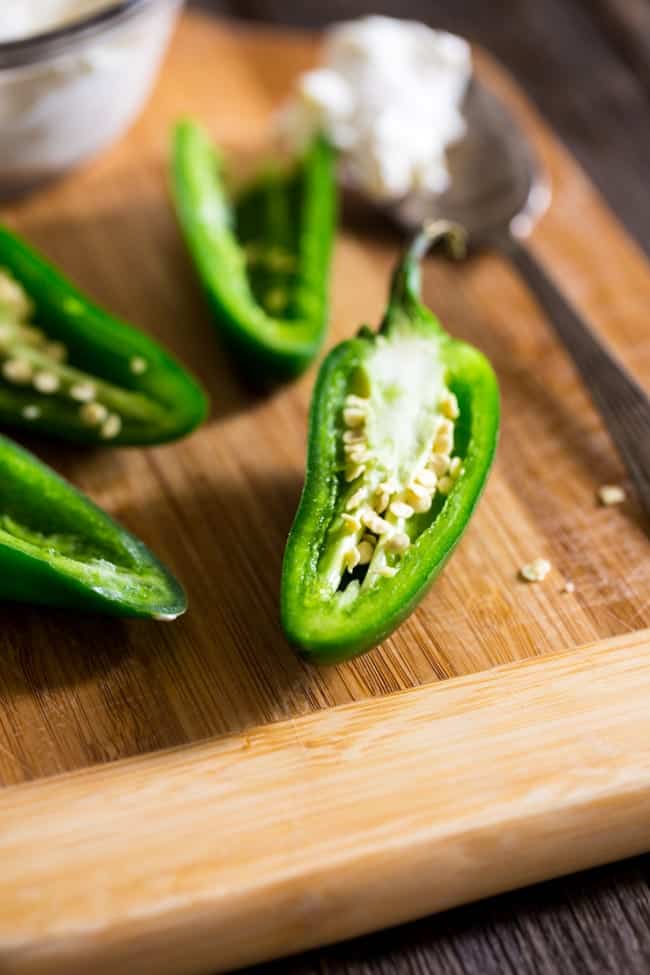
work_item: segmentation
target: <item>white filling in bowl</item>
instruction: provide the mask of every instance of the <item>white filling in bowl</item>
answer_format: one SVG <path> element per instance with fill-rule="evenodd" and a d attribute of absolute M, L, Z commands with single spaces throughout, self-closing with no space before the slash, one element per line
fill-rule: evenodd
<path fill-rule="evenodd" d="M 0 195 L 10 195 L 61 172 L 96 153 L 120 136 L 141 110 L 156 77 L 181 0 L 145 0 L 117 3 L 104 0 L 2 0 L 0 19 Z"/>

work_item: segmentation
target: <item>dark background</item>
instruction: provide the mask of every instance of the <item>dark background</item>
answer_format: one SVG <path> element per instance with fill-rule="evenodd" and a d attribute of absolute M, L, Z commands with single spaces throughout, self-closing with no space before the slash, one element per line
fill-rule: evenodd
<path fill-rule="evenodd" d="M 460 33 L 485 46 L 505 64 L 591 176 L 627 228 L 650 254 L 650 0 L 409 0 L 368 3 L 361 0 L 198 0 L 193 4 L 227 17 L 316 28 L 332 21 L 373 12 L 416 19 Z M 483 902 L 379 934 L 255 969 L 255 975 L 473 975 L 645 975 L 650 972 L 650 857 L 642 857 Z"/>

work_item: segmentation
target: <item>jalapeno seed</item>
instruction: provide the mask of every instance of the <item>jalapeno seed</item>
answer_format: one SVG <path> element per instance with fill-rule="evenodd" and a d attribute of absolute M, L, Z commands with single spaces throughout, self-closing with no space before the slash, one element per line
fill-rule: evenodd
<path fill-rule="evenodd" d="M 96 389 L 94 385 L 88 382 L 80 382 L 71 384 L 68 392 L 71 399 L 83 403 L 89 402 L 95 399 L 96 395 Z"/>
<path fill-rule="evenodd" d="M 29 404 L 22 408 L 22 415 L 25 419 L 30 420 L 35 420 L 40 417 L 42 412 L 40 406 L 33 404 Z"/>
<path fill-rule="evenodd" d="M 108 410 L 103 404 L 96 402 L 90 402 L 85 404 L 79 409 L 79 414 L 83 423 L 90 427 L 97 426 L 105 422 L 108 416 Z"/>
<path fill-rule="evenodd" d="M 147 360 L 140 356 L 136 356 L 131 358 L 129 365 L 131 372 L 135 375 L 142 375 L 147 371 L 148 365 Z"/>
<path fill-rule="evenodd" d="M 2 374 L 9 382 L 21 385 L 25 385 L 31 382 L 33 375 L 33 370 L 31 365 L 28 360 L 16 358 L 14 359 L 7 359 L 2 366 Z"/>
<path fill-rule="evenodd" d="M 39 392 L 46 395 L 56 393 L 59 389 L 61 384 L 59 378 L 55 373 L 46 371 L 39 371 L 34 374 L 32 381 L 34 388 Z"/>
<path fill-rule="evenodd" d="M 120 433 L 122 425 L 121 418 L 115 414 L 110 414 L 101 426 L 100 434 L 103 439 L 113 439 Z"/>

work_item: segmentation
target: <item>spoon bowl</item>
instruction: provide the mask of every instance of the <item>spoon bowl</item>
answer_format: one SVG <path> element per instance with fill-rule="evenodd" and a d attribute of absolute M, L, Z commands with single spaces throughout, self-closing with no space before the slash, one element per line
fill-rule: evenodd
<path fill-rule="evenodd" d="M 530 143 L 514 117 L 497 97 L 477 79 L 473 79 L 468 89 L 463 109 L 467 127 L 465 137 L 447 150 L 447 161 L 450 177 L 449 188 L 441 195 L 413 192 L 390 208 L 390 215 L 404 230 L 415 231 L 424 221 L 442 219 L 462 224 L 472 248 L 489 246 L 511 234 L 520 237 L 527 236 L 536 222 L 550 204 L 550 187 Z"/>

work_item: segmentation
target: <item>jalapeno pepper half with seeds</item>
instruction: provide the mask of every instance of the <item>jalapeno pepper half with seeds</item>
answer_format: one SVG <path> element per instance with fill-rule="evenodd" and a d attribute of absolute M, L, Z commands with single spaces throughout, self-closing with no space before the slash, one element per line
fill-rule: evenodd
<path fill-rule="evenodd" d="M 152 444 L 175 439 L 191 431 L 206 416 L 206 398 L 195 380 L 153 340 L 94 305 L 39 255 L 6 228 L 0 227 L 0 425 L 28 428 L 70 440 L 99 444 Z"/>
<path fill-rule="evenodd" d="M 444 236 L 452 245 L 459 242 L 448 225 L 433 224 L 414 241 L 394 273 L 388 309 L 378 334 L 364 326 L 356 337 L 333 348 L 321 367 L 311 406 L 306 482 L 284 557 L 281 608 L 284 631 L 309 659 L 322 663 L 336 662 L 363 652 L 380 643 L 409 615 L 441 569 L 465 529 L 485 483 L 495 451 L 499 419 L 498 385 L 490 364 L 478 350 L 447 335 L 433 315 L 421 304 L 419 262 L 432 241 Z"/>
<path fill-rule="evenodd" d="M 227 346 L 254 379 L 289 379 L 306 368 L 319 351 L 327 325 L 329 268 L 336 217 L 335 161 L 333 148 L 321 137 L 316 138 L 293 167 L 263 171 L 239 196 L 235 204 L 230 202 L 222 179 L 222 161 L 202 129 L 191 121 L 182 121 L 174 132 L 172 189 L 181 228 L 216 321 Z"/>
<path fill-rule="evenodd" d="M 117 524 L 79 492 L 33 456 L 4 437 L 0 436 L 0 600 L 24 602 L 95 611 L 112 615 L 172 619 L 185 612 L 186 598 L 180 585 L 141 542 Z"/>

